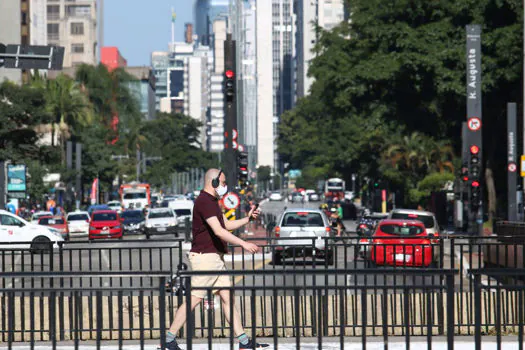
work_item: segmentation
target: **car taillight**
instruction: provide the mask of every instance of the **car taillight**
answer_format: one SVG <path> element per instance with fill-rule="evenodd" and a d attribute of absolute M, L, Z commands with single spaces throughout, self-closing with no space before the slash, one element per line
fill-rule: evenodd
<path fill-rule="evenodd" d="M 85 221 L 88 223 L 91 221 L 88 219 Z"/>
<path fill-rule="evenodd" d="M 332 227 L 328 226 L 326 227 L 325 228 L 326 233 L 327 232 L 331 232 L 331 228 Z"/>
<path fill-rule="evenodd" d="M 358 227 L 361 228 L 367 228 L 367 225 L 363 224 L 362 224 Z"/>
<path fill-rule="evenodd" d="M 276 237 L 280 237 L 280 228 L 281 227 L 277 226 L 275 228 L 275 235 Z"/>

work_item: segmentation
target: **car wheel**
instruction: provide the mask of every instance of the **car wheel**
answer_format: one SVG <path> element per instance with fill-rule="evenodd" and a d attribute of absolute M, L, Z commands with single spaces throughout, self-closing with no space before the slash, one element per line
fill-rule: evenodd
<path fill-rule="evenodd" d="M 280 251 L 274 251 L 272 255 L 272 265 L 281 265 L 283 263 L 282 259 L 282 255 Z"/>
<path fill-rule="evenodd" d="M 48 237 L 44 236 L 38 236 L 33 239 L 33 240 L 31 244 L 31 252 L 35 254 L 39 254 L 51 251 L 52 249 L 52 245 L 51 241 Z"/>

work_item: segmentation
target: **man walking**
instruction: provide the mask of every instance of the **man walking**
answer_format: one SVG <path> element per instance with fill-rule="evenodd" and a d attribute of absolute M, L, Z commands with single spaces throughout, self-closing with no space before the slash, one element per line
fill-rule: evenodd
<path fill-rule="evenodd" d="M 189 259 L 192 270 L 213 270 L 222 271 L 226 270 L 224 255 L 227 251 L 227 243 L 240 246 L 247 252 L 254 254 L 258 249 L 257 245 L 245 241 L 228 232 L 246 225 L 250 220 L 257 218 L 259 211 L 253 206 L 248 213 L 247 217 L 239 220 L 229 221 L 225 218 L 219 205 L 218 200 L 227 193 L 226 178 L 222 170 L 211 169 L 206 172 L 204 188 L 194 202 L 192 230 L 193 238 Z M 270 345 L 256 343 L 245 334 L 237 307 L 233 306 L 233 315 L 230 315 L 230 290 L 220 288 L 232 286 L 231 277 L 224 275 L 207 276 L 193 276 L 191 282 L 192 287 L 213 287 L 213 293 L 218 293 L 221 299 L 224 315 L 227 321 L 233 324 L 233 330 L 240 343 L 239 350 L 265 348 Z M 166 350 L 182 350 L 177 344 L 176 335 L 187 320 L 185 302 L 178 309 L 175 315 L 174 320 L 167 334 L 166 343 Z M 195 308 L 208 293 L 204 290 L 191 290 L 191 311 Z"/>

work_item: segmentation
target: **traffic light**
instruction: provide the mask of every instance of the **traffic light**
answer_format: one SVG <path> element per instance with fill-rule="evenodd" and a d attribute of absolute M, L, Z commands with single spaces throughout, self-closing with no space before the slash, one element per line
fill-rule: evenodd
<path fill-rule="evenodd" d="M 238 167 L 238 178 L 240 187 L 243 188 L 247 186 L 248 182 L 248 154 L 245 152 L 239 152 L 238 155 L 238 163 L 237 161 Z"/>
<path fill-rule="evenodd" d="M 469 178 L 468 163 L 466 162 L 462 164 L 461 173 L 461 180 L 464 182 L 468 182 Z"/>
<path fill-rule="evenodd" d="M 481 199 L 481 192 L 480 169 L 480 148 L 476 145 L 472 145 L 470 148 L 470 166 L 471 188 L 471 210 L 476 211 L 479 207 Z"/>
<path fill-rule="evenodd" d="M 229 69 L 225 71 L 225 89 L 224 93 L 225 93 L 226 102 L 229 104 L 233 103 L 235 99 L 235 72 L 231 69 Z"/>

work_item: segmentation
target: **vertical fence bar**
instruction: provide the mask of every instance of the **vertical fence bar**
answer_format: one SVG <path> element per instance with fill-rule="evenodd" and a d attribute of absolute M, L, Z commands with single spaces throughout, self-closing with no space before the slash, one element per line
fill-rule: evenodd
<path fill-rule="evenodd" d="M 344 301 L 345 293 L 344 293 L 346 289 L 339 289 L 339 307 L 340 305 L 339 311 L 340 315 L 339 319 L 340 319 L 339 323 L 340 329 L 340 350 L 344 350 L 345 325 L 345 316 L 346 314 L 345 309 L 345 305 Z"/>
<path fill-rule="evenodd" d="M 8 327 L 8 333 L 7 337 L 8 341 L 8 349 L 11 350 L 12 348 L 12 343 L 14 342 L 15 324 L 15 314 L 14 310 L 15 306 L 14 304 L 15 293 L 13 292 L 7 292 L 8 306 L 8 316 L 7 314 L 8 321 L 7 319 Z"/>
<path fill-rule="evenodd" d="M 499 285 L 495 287 L 497 292 L 496 297 L 496 311 L 495 309 L 496 315 L 496 325 L 495 323 L 496 336 L 497 350 L 501 350 L 501 322 L 502 324 L 501 315 L 501 294 L 502 290 L 500 286 Z"/>
<path fill-rule="evenodd" d="M 80 310 L 82 307 L 82 298 L 79 292 L 75 291 L 73 294 L 74 302 L 74 346 L 75 350 L 78 350 L 81 336 L 82 335 L 80 327 Z"/>
<path fill-rule="evenodd" d="M 474 276 L 474 293 L 475 305 L 474 309 L 475 313 L 475 350 L 481 350 L 481 317 L 482 319 L 481 311 L 482 313 L 481 306 L 481 276 L 478 272 Z"/>
<path fill-rule="evenodd" d="M 257 328 L 256 319 L 256 302 L 257 298 L 256 297 L 256 290 L 255 288 L 251 290 L 251 317 L 252 333 L 251 335 L 254 343 L 256 343 L 256 326 Z"/>
<path fill-rule="evenodd" d="M 119 290 L 117 295 L 118 313 L 118 346 L 119 350 L 123 349 L 123 330 L 124 326 L 123 317 L 124 319 L 123 312 L 123 291 Z M 162 323 L 161 325 L 161 333 L 162 331 Z M 162 341 L 162 336 L 161 338 L 161 343 Z M 162 311 L 162 309 L 159 310 Z"/>
<path fill-rule="evenodd" d="M 403 314 L 405 330 L 405 337 L 406 349 L 409 350 L 410 348 L 410 324 L 409 303 L 409 288 L 403 288 L 403 294 L 404 292 L 403 299 Z"/>
<path fill-rule="evenodd" d="M 35 299 L 35 295 L 33 291 L 31 288 L 29 304 L 30 318 L 30 348 L 34 350 L 35 338 Z"/>
<path fill-rule="evenodd" d="M 523 350 L 524 346 L 523 321 L 524 323 L 523 316 L 524 301 L 523 298 L 524 290 L 520 289 L 518 292 L 518 328 L 519 326 L 518 333 L 518 338 L 519 350 Z"/>
<path fill-rule="evenodd" d="M 211 349 L 212 347 L 213 329 L 212 318 L 212 314 L 214 305 L 212 303 L 214 297 L 213 296 L 212 291 L 213 290 L 209 289 L 207 290 L 208 310 L 208 348 Z M 232 324 L 233 317 L 231 314 L 230 319 Z"/>
<path fill-rule="evenodd" d="M 433 324 L 433 320 L 432 313 L 433 309 L 432 300 L 432 295 L 434 291 L 433 289 L 425 289 L 426 299 L 426 308 L 427 330 L 427 348 L 428 350 L 432 350 L 432 342 Z"/>
<path fill-rule="evenodd" d="M 383 292 L 381 296 L 382 303 L 381 307 L 382 311 L 382 329 L 384 346 L 384 350 L 388 350 L 388 294 L 387 289 L 383 289 Z"/>
<path fill-rule="evenodd" d="M 274 346 L 277 350 L 278 346 L 278 333 L 277 322 L 278 324 L 277 315 L 277 302 L 278 304 L 277 295 L 277 286 L 276 288 L 274 283 L 273 291 L 273 295 L 272 316 L 273 320 L 272 325 L 272 329 L 274 340 Z"/>
<path fill-rule="evenodd" d="M 455 319 L 454 315 L 455 311 L 454 302 L 455 293 L 454 288 L 455 288 L 454 283 L 454 274 L 449 272 L 446 276 L 446 282 L 447 304 L 447 346 L 448 350 L 454 350 L 454 325 Z"/>
<path fill-rule="evenodd" d="M 300 310 L 299 306 L 300 301 L 299 290 L 300 289 L 296 288 L 294 290 L 294 315 L 295 325 L 294 330 L 295 328 L 296 348 L 300 350 Z"/>
<path fill-rule="evenodd" d="M 159 319 L 160 337 L 160 341 L 161 349 L 165 349 L 166 335 L 166 277 L 160 277 L 159 288 Z"/>
<path fill-rule="evenodd" d="M 138 306 L 139 310 L 139 320 L 140 340 L 140 348 L 143 349 L 145 340 L 144 337 L 144 330 L 145 332 L 144 325 L 144 291 L 140 289 L 139 294 Z M 142 285 L 142 280 L 141 282 L 141 287 Z"/>
<path fill-rule="evenodd" d="M 96 296 L 96 346 L 97 350 L 99 350 L 101 347 L 102 334 L 103 322 L 102 313 L 103 315 L 102 306 L 102 293 L 101 291 L 97 291 L 95 292 Z"/>
<path fill-rule="evenodd" d="M 186 277 L 186 303 L 187 325 L 187 349 L 192 349 L 194 326 L 194 316 L 191 309 L 191 277 L 187 276 L 189 277 Z"/>
<path fill-rule="evenodd" d="M 362 315 L 362 350 L 366 350 L 367 327 L 367 290 L 364 286 L 361 290 L 361 295 L 362 311 L 361 309 Z"/>

